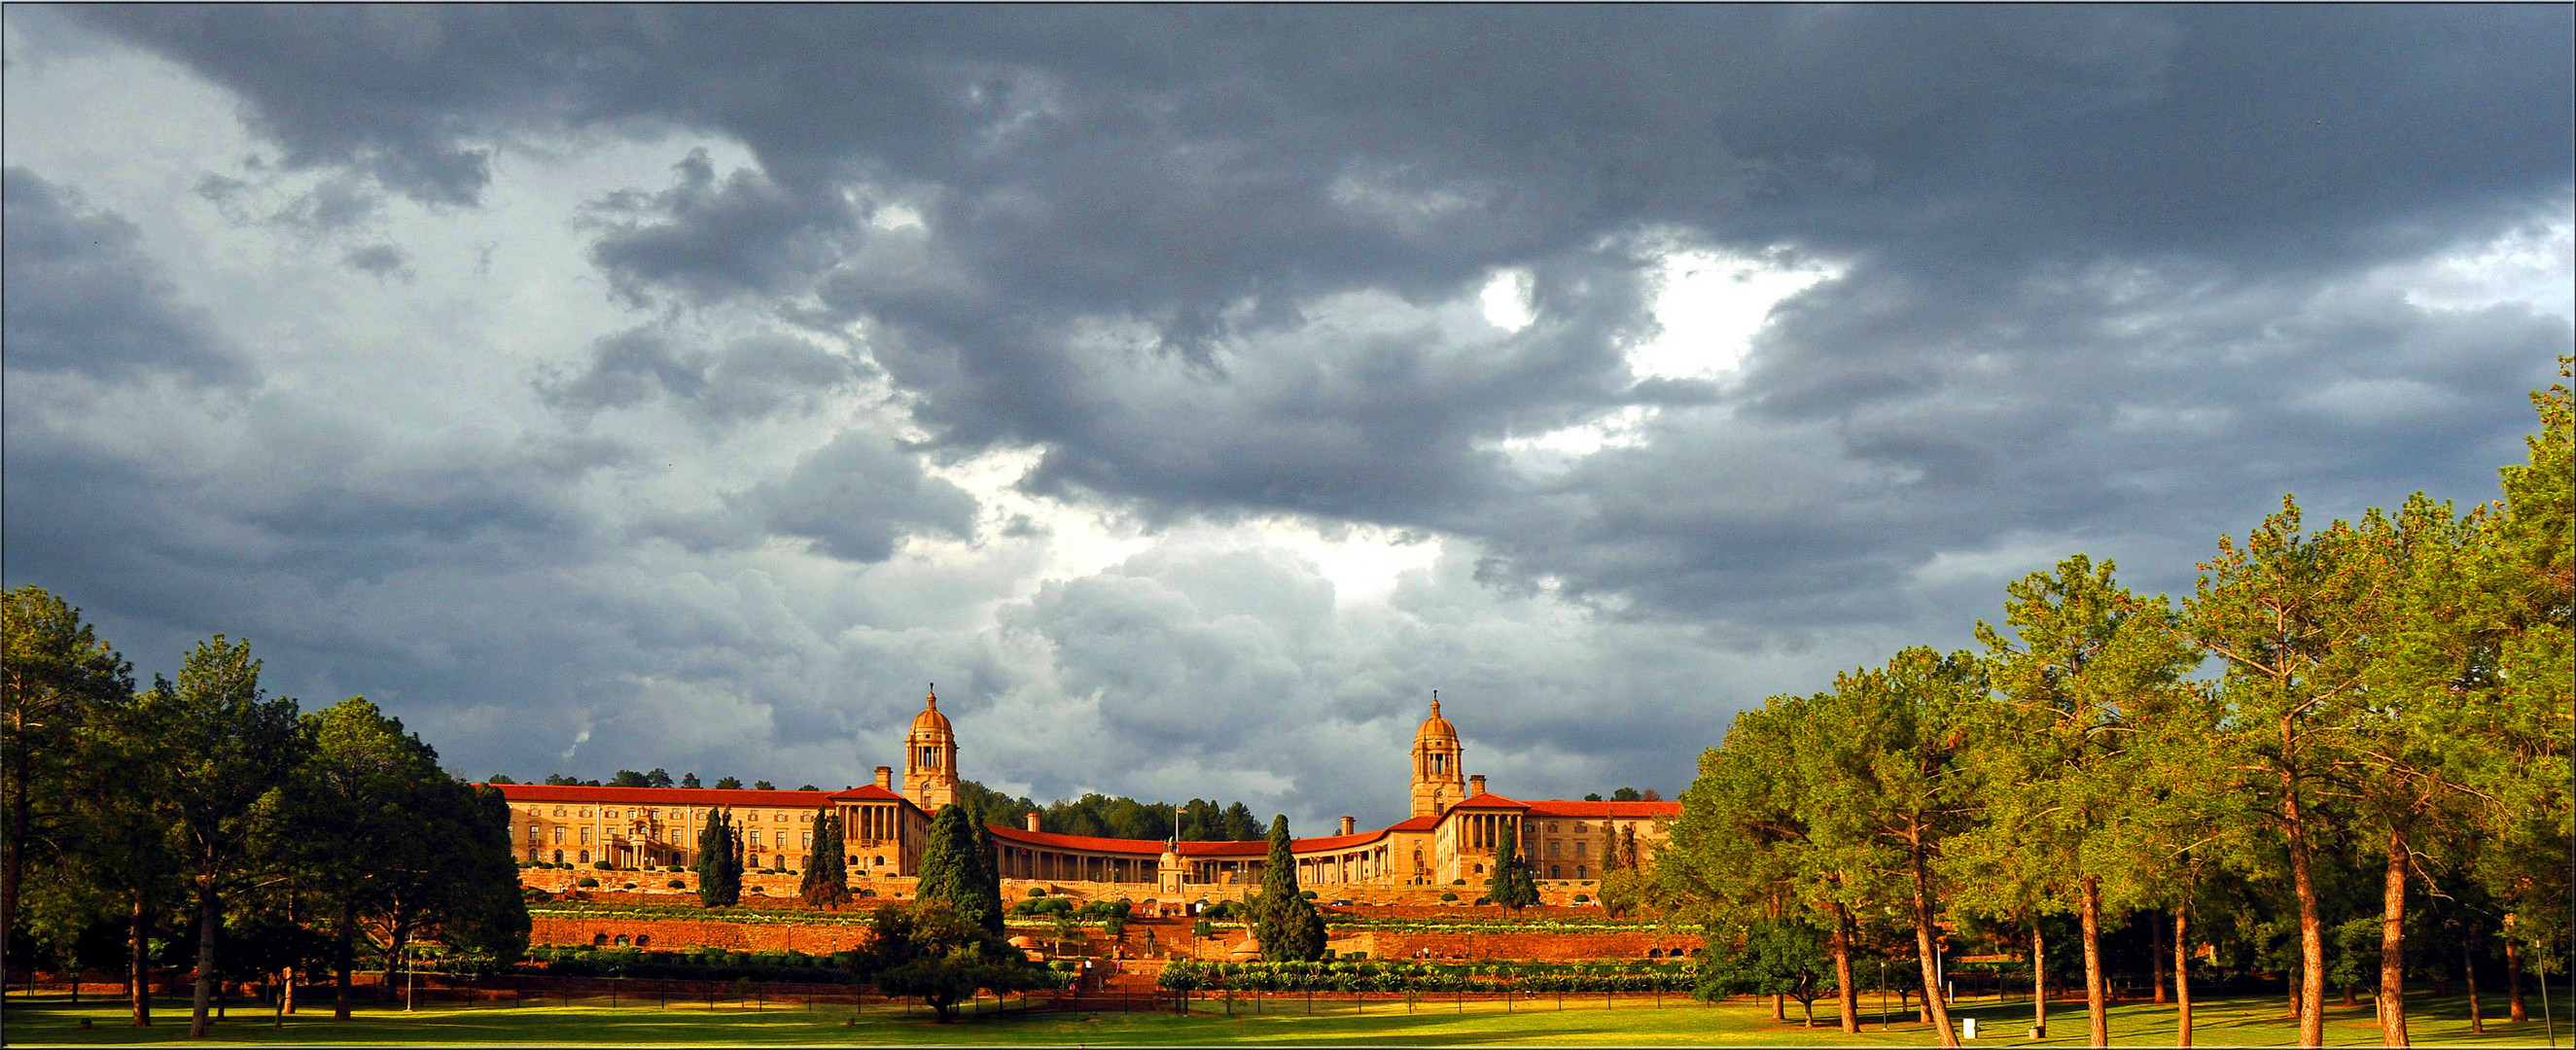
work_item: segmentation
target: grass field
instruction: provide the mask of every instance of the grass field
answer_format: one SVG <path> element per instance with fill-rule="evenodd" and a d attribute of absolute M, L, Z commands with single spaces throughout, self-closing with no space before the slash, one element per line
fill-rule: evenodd
<path fill-rule="evenodd" d="M 437 1005 L 412 1014 L 370 1008 L 347 1022 L 332 1022 L 327 1011 L 289 1018 L 281 1029 L 257 1008 L 237 1009 L 213 1036 L 220 1043 L 660 1045 L 731 1044 L 973 1045 L 1268 1044 L 1391 1045 L 1803 1045 L 1918 1046 L 1936 1043 L 1927 1026 L 1869 1024 L 1860 1036 L 1845 1038 L 1831 1027 L 1805 1028 L 1769 1020 L 1766 1004 L 1742 1001 L 1711 1007 L 1672 1001 L 1662 1009 L 1624 1000 L 1615 1010 L 1569 1000 L 1561 1013 L 1546 998 L 1503 1013 L 1500 1003 L 1471 1003 L 1463 1014 L 1428 999 L 1409 1016 L 1400 1003 L 1373 1002 L 1363 1017 L 1341 1001 L 1311 1017 L 1292 1012 L 1252 1016 L 1199 1012 L 1188 1017 L 1147 1013 L 1005 1013 L 938 1026 L 928 1016 L 874 1007 L 854 1018 L 847 1006 L 778 1009 L 609 1007 L 606 1001 L 523 1007 Z M 131 1028 L 115 1002 L 84 1002 L 75 1010 L 60 994 L 7 997 L 7 1037 L 13 1045 L 89 1045 L 185 1041 L 187 1016 L 178 1003 L 161 1004 L 154 1027 Z M 2196 1006 L 2196 1039 L 2202 1046 L 2287 1045 L 2295 1031 L 2278 998 L 2228 999 Z M 2540 1020 L 2518 1025 L 2489 1020 L 2487 1036 L 2469 1036 L 2465 997 L 2425 998 L 2410 1005 L 2418 1043 L 2472 1046 L 2546 1045 Z M 2027 1041 L 2028 1003 L 1963 1006 L 1957 1015 L 1980 1017 L 1981 1045 L 2082 1046 L 2085 1025 L 2079 1004 L 2053 1005 L 2050 1041 Z M 2112 1011 L 2112 1032 L 2118 1045 L 2171 1046 L 2175 1035 L 2171 1007 L 2126 1004 Z M 2378 1033 L 2368 1006 L 2329 1009 L 2329 1045 L 2378 1045 Z M 1296 1011 L 1302 1003 L 1281 995 L 1271 1009 Z"/>

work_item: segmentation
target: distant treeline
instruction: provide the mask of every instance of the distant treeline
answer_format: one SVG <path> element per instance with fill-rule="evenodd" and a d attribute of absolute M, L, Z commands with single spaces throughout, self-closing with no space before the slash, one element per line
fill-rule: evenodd
<path fill-rule="evenodd" d="M 1248 841 L 1263 838 L 1264 830 L 1249 808 L 1239 800 L 1228 805 L 1196 797 L 1179 806 L 1169 803 L 1147 803 L 1126 797 L 1087 793 L 1079 798 L 1041 805 L 1026 797 L 1012 797 L 970 780 L 961 780 L 958 789 L 959 801 L 991 823 L 1019 826 L 1026 812 L 1041 812 L 1043 831 L 1064 834 L 1163 841 L 1172 837 L 1177 813 L 1181 841 Z"/>

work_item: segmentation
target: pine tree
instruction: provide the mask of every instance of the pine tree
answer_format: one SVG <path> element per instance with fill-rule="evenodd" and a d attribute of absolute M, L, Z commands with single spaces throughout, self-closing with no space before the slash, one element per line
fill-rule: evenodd
<path fill-rule="evenodd" d="M 1501 838 L 1492 875 L 1488 883 L 1488 898 L 1492 903 L 1518 909 L 1539 903 L 1539 891 L 1533 870 L 1517 851 L 1517 834 L 1504 834 Z"/>
<path fill-rule="evenodd" d="M 1253 931 L 1265 961 L 1312 961 L 1321 959 L 1325 943 L 1324 923 L 1312 903 L 1304 897 L 1296 877 L 1296 869 L 1288 825 L 1284 815 L 1276 815 L 1269 833 L 1269 851 L 1259 896 L 1254 900 Z"/>
<path fill-rule="evenodd" d="M 699 839 L 699 858 L 696 870 L 699 877 L 698 891 L 703 907 L 732 907 L 740 901 L 743 866 L 737 846 L 738 839 L 728 810 L 711 810 L 708 822 Z"/>
<path fill-rule="evenodd" d="M 817 813 L 813 847 L 804 865 L 803 881 L 800 887 L 800 898 L 810 905 L 835 909 L 852 899 L 847 883 L 845 845 L 840 818 L 828 807 Z"/>

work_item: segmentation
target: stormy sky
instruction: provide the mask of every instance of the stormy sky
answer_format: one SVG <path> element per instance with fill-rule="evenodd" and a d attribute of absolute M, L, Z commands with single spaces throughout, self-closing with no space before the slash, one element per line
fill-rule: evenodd
<path fill-rule="evenodd" d="M 930 681 L 958 724 L 964 774 L 1016 792 L 1238 798 L 1301 823 L 1402 816 L 1405 748 L 1434 688 L 1496 792 L 1538 798 L 1634 785 L 1677 792 L 1736 710 L 1916 643 L 1961 647 L 2011 579 L 2078 551 L 2114 559 L 2137 589 L 2188 592 L 2196 563 L 2293 493 L 2318 517 L 2431 495 L 2491 499 L 2572 336 L 2569 7 L 1971 8 L 9 7 L 6 12 L 6 579 L 68 596 L 150 675 L 214 632 L 251 639 L 272 688 L 318 706 L 363 692 L 421 731 L 460 773 L 605 777 L 622 766 L 840 787 L 887 763 Z"/>

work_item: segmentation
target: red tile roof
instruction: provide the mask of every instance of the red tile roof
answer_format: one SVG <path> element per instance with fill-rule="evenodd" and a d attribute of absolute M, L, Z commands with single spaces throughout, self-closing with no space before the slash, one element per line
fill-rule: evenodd
<path fill-rule="evenodd" d="M 1515 809 L 1523 808 L 1527 804 L 1487 792 L 1478 794 L 1454 804 L 1451 808 L 1492 808 Z"/>
<path fill-rule="evenodd" d="M 1385 829 L 1390 832 L 1426 832 L 1436 829 L 1441 817 L 1433 813 L 1409 818 Z"/>
<path fill-rule="evenodd" d="M 987 824 L 996 839 L 1045 848 L 1159 857 L 1166 843 L 1156 840 L 1113 838 L 1026 831 L 1022 828 L 995 824 Z M 1266 840 L 1240 841 L 1184 841 L 1179 844 L 1179 852 L 1185 858 L 1265 856 L 1269 848 Z M 1386 835 L 1385 830 L 1351 835 L 1310 838 L 1291 838 L 1292 850 L 1298 853 L 1321 853 L 1345 850 L 1376 841 Z"/>
<path fill-rule="evenodd" d="M 1578 800 L 1541 800 L 1526 803 L 1528 815 L 1544 817 L 1609 819 L 1669 819 L 1680 816 L 1681 806 L 1678 801 L 1598 802 Z"/>
<path fill-rule="evenodd" d="M 641 805 L 716 806 L 796 808 L 823 808 L 836 801 L 892 801 L 912 805 L 906 798 L 872 784 L 835 792 L 820 791 L 682 788 L 596 787 L 576 785 L 496 784 L 507 800 L 519 802 L 552 802 Z"/>

